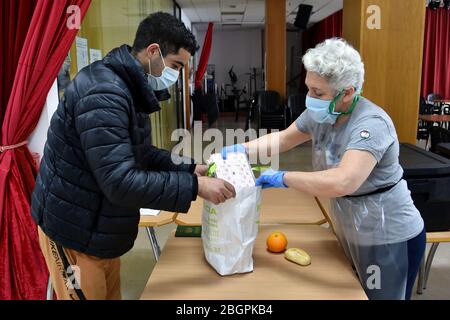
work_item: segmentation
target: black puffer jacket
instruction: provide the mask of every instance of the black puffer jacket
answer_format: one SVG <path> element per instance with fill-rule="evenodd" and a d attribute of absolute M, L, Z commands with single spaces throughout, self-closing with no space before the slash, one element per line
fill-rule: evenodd
<path fill-rule="evenodd" d="M 65 91 L 65 95 L 52 119 L 40 171 L 32 197 L 32 214 L 35 221 L 50 238 L 64 247 L 102 258 L 111 258 L 121 256 L 132 248 L 138 231 L 139 208 L 150 208 L 178 212 L 187 212 L 197 193 L 198 183 L 194 173 L 195 166 L 190 158 L 188 164 L 174 164 L 169 152 L 151 146 L 149 113 L 161 110 L 154 91 L 149 86 L 143 68 L 131 54 L 129 46 L 122 46 L 109 53 L 102 61 L 96 62 L 83 69 Z"/>

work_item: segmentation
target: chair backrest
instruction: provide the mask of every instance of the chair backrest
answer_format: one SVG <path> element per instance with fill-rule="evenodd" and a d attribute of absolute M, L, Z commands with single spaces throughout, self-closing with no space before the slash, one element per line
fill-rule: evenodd
<path fill-rule="evenodd" d="M 426 100 L 424 96 L 423 98 L 421 95 L 420 100 L 420 105 L 426 104 Z"/>
<path fill-rule="evenodd" d="M 261 90 L 259 90 L 254 93 L 252 98 L 253 98 L 252 102 L 254 105 L 258 105 L 260 93 L 264 91 Z"/>
<path fill-rule="evenodd" d="M 427 105 L 426 101 L 424 97 L 420 97 L 419 110 L 419 114 L 425 114 L 426 107 Z"/>
<path fill-rule="evenodd" d="M 281 98 L 278 92 L 274 91 L 261 91 L 258 96 L 258 104 L 262 113 L 280 113 Z"/>
<path fill-rule="evenodd" d="M 433 113 L 435 106 L 432 104 L 427 103 L 427 102 L 424 97 L 421 97 L 420 100 L 419 110 L 419 114 L 424 115 L 429 114 L 433 114 Z"/>
<path fill-rule="evenodd" d="M 436 93 L 430 93 L 427 97 L 428 102 L 432 102 L 431 103 L 437 100 L 441 100 L 442 98 L 442 96 L 440 94 Z"/>
<path fill-rule="evenodd" d="M 445 104 L 444 106 L 443 104 L 443 114 L 446 115 L 450 115 L 450 106 L 449 104 Z"/>
<path fill-rule="evenodd" d="M 306 109 L 306 94 L 296 94 L 288 97 L 288 106 L 290 109 L 292 113 L 293 119 L 291 120 L 294 120 L 303 113 Z"/>
<path fill-rule="evenodd" d="M 443 128 L 435 126 L 433 126 L 430 130 L 431 142 L 430 151 L 432 152 L 436 152 L 436 148 L 437 144 L 442 143 L 449 143 L 450 141 L 450 130 Z"/>
<path fill-rule="evenodd" d="M 211 93 L 201 95 L 199 102 L 201 106 L 203 112 L 207 114 L 208 122 L 209 127 L 211 127 L 218 118 L 220 113 L 219 110 L 217 99 L 216 95 L 212 92 L 209 92 Z"/>

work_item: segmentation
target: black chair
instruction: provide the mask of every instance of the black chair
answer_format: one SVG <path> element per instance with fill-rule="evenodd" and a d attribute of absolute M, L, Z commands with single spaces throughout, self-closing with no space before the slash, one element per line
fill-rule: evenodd
<path fill-rule="evenodd" d="M 429 125 L 424 121 L 419 120 L 419 122 L 417 134 L 417 140 L 424 140 L 428 141 L 429 137 Z"/>
<path fill-rule="evenodd" d="M 446 115 L 450 115 L 450 105 L 448 104 L 444 104 L 443 107 L 443 114 Z"/>
<path fill-rule="evenodd" d="M 208 122 L 209 127 L 211 128 L 215 122 L 216 122 L 219 117 L 220 114 L 219 107 L 216 95 L 213 93 L 209 93 L 205 95 L 203 99 L 205 107 L 207 108 L 206 111 Z"/>
<path fill-rule="evenodd" d="M 431 114 L 438 114 L 438 115 L 442 114 L 442 107 L 440 101 L 441 99 L 442 101 L 442 97 L 440 94 L 436 93 L 430 93 L 427 97 L 428 103 L 433 106 L 433 113 Z"/>
<path fill-rule="evenodd" d="M 202 91 L 197 89 L 194 94 L 191 98 L 193 102 L 194 116 L 194 121 L 202 121 L 202 116 L 201 118 L 202 113 L 206 113 L 208 120 L 208 126 L 211 127 L 216 122 L 218 118 L 220 113 L 216 95 L 213 93 L 204 94 Z"/>
<path fill-rule="evenodd" d="M 278 92 L 272 91 L 261 91 L 258 96 L 257 108 L 258 120 L 258 132 L 260 128 L 271 129 L 276 129 L 281 130 L 286 128 L 287 124 L 287 107 L 282 104 L 280 96 Z"/>
<path fill-rule="evenodd" d="M 306 94 L 296 94 L 288 97 L 288 109 L 290 117 L 288 123 L 291 123 L 295 121 L 306 109 Z"/>
<path fill-rule="evenodd" d="M 450 104 L 446 104 L 442 105 L 442 114 L 447 116 L 450 115 Z M 450 125 L 450 123 L 448 122 L 443 122 L 442 125 L 444 128 L 449 129 Z"/>
<path fill-rule="evenodd" d="M 193 105 L 193 120 L 196 121 L 201 121 L 202 118 L 201 118 L 203 110 L 202 104 L 201 100 L 203 93 L 201 89 L 196 89 L 191 97 L 191 98 Z"/>
<path fill-rule="evenodd" d="M 434 126 L 430 129 L 431 143 L 430 150 L 431 152 L 439 154 L 439 152 L 437 148 L 437 145 L 441 143 L 450 143 L 450 130 L 436 126 Z"/>
<path fill-rule="evenodd" d="M 240 111 L 244 111 L 247 113 L 249 112 L 250 104 L 251 102 L 248 100 L 244 98 L 245 99 L 241 99 L 243 93 L 247 93 L 246 92 L 242 92 L 242 93 L 236 95 L 235 104 L 235 122 L 238 122 L 239 118 L 239 115 Z"/>
<path fill-rule="evenodd" d="M 427 122 L 419 119 L 417 135 L 417 139 L 420 140 L 424 140 L 428 141 L 429 137 L 429 131 L 431 126 L 432 128 L 433 124 L 434 123 Z M 430 115 L 434 113 L 434 105 L 430 104 L 427 103 L 424 97 L 420 98 L 419 110 L 419 114 L 422 115 Z"/>
<path fill-rule="evenodd" d="M 436 93 L 429 93 L 427 97 L 427 101 L 430 103 L 434 103 L 436 101 L 442 100 L 442 96 L 440 94 Z"/>
<path fill-rule="evenodd" d="M 262 91 L 256 91 L 253 96 L 248 102 L 248 105 L 246 119 L 245 132 L 249 129 L 252 122 L 254 120 L 257 118 L 258 108 L 258 101 L 259 93 Z"/>
<path fill-rule="evenodd" d="M 419 112 L 419 114 L 423 115 L 427 114 L 431 114 L 432 113 L 430 107 L 432 105 L 427 104 L 427 103 L 424 97 L 420 97 Z"/>

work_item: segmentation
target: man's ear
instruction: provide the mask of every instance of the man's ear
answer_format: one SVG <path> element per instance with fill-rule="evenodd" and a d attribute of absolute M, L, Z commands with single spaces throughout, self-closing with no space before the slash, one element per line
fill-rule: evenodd
<path fill-rule="evenodd" d="M 152 56 L 152 55 L 157 54 L 159 54 L 159 44 L 155 43 L 150 44 L 146 49 L 145 49 L 148 54 Z"/>

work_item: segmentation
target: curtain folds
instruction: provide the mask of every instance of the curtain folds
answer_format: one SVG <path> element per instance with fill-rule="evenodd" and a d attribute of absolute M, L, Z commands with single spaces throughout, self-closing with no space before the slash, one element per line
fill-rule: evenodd
<path fill-rule="evenodd" d="M 213 24 L 213 23 L 209 22 L 208 27 L 205 37 L 203 45 L 202 51 L 198 65 L 197 70 L 195 77 L 195 89 L 201 89 L 202 87 L 202 81 L 204 77 L 205 72 L 206 72 L 212 46 Z"/>
<path fill-rule="evenodd" d="M 437 93 L 446 99 L 450 99 L 450 14 L 450 10 L 443 8 L 435 10 L 427 8 L 426 15 L 423 64 L 422 89 L 422 96 L 426 98 L 429 93 Z"/>
<path fill-rule="evenodd" d="M 24 0 L 24 2 L 34 2 L 35 6 L 32 15 L 31 21 L 27 23 L 26 18 L 21 18 L 22 14 L 17 13 L 9 18 L 16 19 L 5 32 L 12 33 L 18 31 L 10 29 L 19 27 L 28 29 L 21 48 L 14 47 L 14 52 L 20 52 L 10 95 L 6 106 L 2 103 L 4 114 L 1 122 L 0 151 L 0 299 L 44 299 L 47 285 L 48 273 L 39 245 L 36 226 L 32 220 L 30 210 L 30 200 L 35 181 L 36 171 L 34 160 L 26 145 L 22 145 L 36 127 L 49 91 L 74 40 L 78 30 L 68 28 L 67 21 L 74 14 L 79 14 L 82 19 L 90 5 L 90 0 Z M 9 47 L 2 51 L 2 69 L 6 65 L 14 63 L 14 59 L 3 57 Z M 75 4 L 79 10 L 72 11 L 67 8 Z"/>

